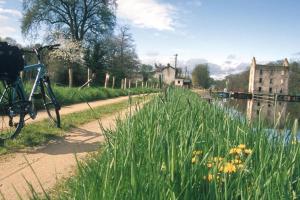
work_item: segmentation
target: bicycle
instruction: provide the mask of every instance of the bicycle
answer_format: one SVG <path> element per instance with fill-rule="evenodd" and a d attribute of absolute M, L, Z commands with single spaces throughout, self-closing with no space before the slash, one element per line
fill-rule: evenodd
<path fill-rule="evenodd" d="M 23 54 L 27 52 L 28 53 L 34 53 L 37 57 L 38 63 L 36 64 L 25 66 L 23 70 L 24 72 L 36 70 L 37 72 L 34 83 L 32 87 L 29 95 L 27 96 L 25 92 L 23 83 L 19 74 L 16 79 L 17 80 L 12 81 L 7 78 L 1 78 L 2 86 L 0 86 L 0 131 L 0 140 L 12 139 L 16 137 L 21 131 L 24 126 L 26 119 L 25 120 L 26 115 L 30 115 L 28 119 L 35 119 L 37 115 L 37 110 L 35 106 L 35 99 L 39 98 L 42 99 L 44 108 L 45 108 L 50 119 L 59 129 L 60 125 L 60 116 L 59 111 L 61 107 L 57 100 L 51 87 L 50 80 L 45 66 L 41 60 L 41 53 L 43 49 L 54 50 L 52 49 L 57 49 L 59 45 L 49 45 L 30 50 L 21 50 Z"/>

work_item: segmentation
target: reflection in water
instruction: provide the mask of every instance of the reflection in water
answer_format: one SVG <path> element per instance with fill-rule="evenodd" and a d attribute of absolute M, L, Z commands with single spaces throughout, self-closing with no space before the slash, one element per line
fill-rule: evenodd
<path fill-rule="evenodd" d="M 270 125 L 276 125 L 277 128 L 283 128 L 285 124 L 286 120 L 287 104 L 287 102 L 278 102 L 270 101 L 252 100 L 248 100 L 247 103 L 247 118 L 252 121 L 258 118 L 259 117 Z"/>
<path fill-rule="evenodd" d="M 286 128 L 291 128 L 294 121 L 296 119 L 300 120 L 300 103 L 280 102 L 275 103 L 274 101 L 253 100 L 231 99 L 228 101 L 223 103 L 223 104 L 235 109 L 239 112 L 245 114 L 248 119 L 252 121 L 257 120 L 263 120 L 271 127 L 275 127 L 279 129 Z M 299 138 L 300 136 L 300 129 L 299 131 Z"/>

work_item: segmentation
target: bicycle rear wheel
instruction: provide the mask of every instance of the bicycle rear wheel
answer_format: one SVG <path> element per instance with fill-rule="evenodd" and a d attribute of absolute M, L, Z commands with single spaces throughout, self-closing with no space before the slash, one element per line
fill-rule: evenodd
<path fill-rule="evenodd" d="M 9 84 L 8 85 L 6 81 L 1 81 L 0 88 L 0 96 L 1 94 L 0 101 L 0 140 L 4 141 L 3 140 L 15 138 L 20 132 L 24 125 L 25 109 L 25 99 L 23 95 L 19 86 L 15 86 L 15 87 Z"/>
<path fill-rule="evenodd" d="M 59 109 L 60 111 L 60 106 L 55 96 L 51 87 L 49 77 L 44 77 L 40 82 L 41 86 L 41 90 L 43 102 L 48 115 L 53 124 L 59 127 L 61 126 Z"/>

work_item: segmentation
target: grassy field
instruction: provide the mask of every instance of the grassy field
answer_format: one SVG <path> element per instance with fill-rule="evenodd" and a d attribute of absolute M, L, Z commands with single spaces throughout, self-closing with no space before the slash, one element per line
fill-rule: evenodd
<path fill-rule="evenodd" d="M 250 125 L 247 121 L 233 117 L 225 110 L 215 105 L 200 100 L 198 96 L 188 91 L 178 90 L 170 90 L 153 101 L 142 109 L 139 113 L 123 122 L 119 122 L 117 130 L 113 133 L 107 132 L 110 141 L 97 156 L 84 163 L 79 163 L 77 175 L 68 180 L 58 193 L 52 198 L 57 199 L 86 199 L 90 200 L 107 199 L 239 199 L 300 199 L 300 144 L 295 140 L 295 135 L 291 134 L 291 140 L 287 141 L 283 135 L 270 135 L 269 131 L 261 124 Z"/>
<path fill-rule="evenodd" d="M 132 95 L 139 94 L 143 94 L 156 92 L 160 91 L 158 89 L 146 88 L 133 88 L 124 90 L 122 89 L 114 89 L 98 87 L 87 87 L 80 90 L 78 89 L 80 88 L 73 87 L 75 88 L 64 87 L 53 85 L 53 89 L 54 93 L 61 105 L 68 105 L 76 103 L 86 102 L 98 100 L 102 100 L 122 96 L 126 96 L 130 94 Z M 25 89 L 28 94 L 30 90 L 31 89 L 31 85 L 27 84 L 26 83 Z"/>
<path fill-rule="evenodd" d="M 119 111 L 126 108 L 130 105 L 127 99 L 119 103 L 116 103 L 95 108 L 93 111 L 89 110 L 65 115 L 61 118 L 62 122 L 62 128 L 57 128 L 50 123 L 48 119 L 40 122 L 31 124 L 27 124 L 22 130 L 20 134 L 17 138 L 13 140 L 9 140 L 5 141 L 4 145 L 0 147 L 0 155 L 9 152 L 19 149 L 27 147 L 31 147 L 36 146 L 47 143 L 49 141 L 65 135 L 63 134 L 72 128 L 77 127 L 88 122 L 92 121 Z M 132 103 L 143 100 L 149 97 L 136 97 L 132 99 Z"/>

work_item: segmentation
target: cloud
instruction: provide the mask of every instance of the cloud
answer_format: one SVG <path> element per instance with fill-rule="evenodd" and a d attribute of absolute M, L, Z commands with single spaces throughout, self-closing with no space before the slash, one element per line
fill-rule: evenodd
<path fill-rule="evenodd" d="M 227 56 L 228 61 L 229 60 L 233 60 L 237 59 L 237 56 L 233 54 L 231 54 Z"/>
<path fill-rule="evenodd" d="M 9 19 L 9 17 L 2 15 L 0 15 L 0 22 L 3 21 L 5 21 Z"/>
<path fill-rule="evenodd" d="M 146 53 L 146 56 L 151 57 L 155 57 L 159 56 L 159 52 L 154 51 L 150 51 Z"/>
<path fill-rule="evenodd" d="M 156 1 L 158 0 L 117 0 L 118 8 L 117 12 L 119 17 L 129 21 L 133 24 L 139 27 L 146 28 L 156 29 L 161 31 L 164 30 L 174 30 L 174 13 L 175 9 L 172 5 L 168 4 L 163 4 Z"/>
<path fill-rule="evenodd" d="M 1 8 L 0 6 L 0 15 L 10 15 L 18 17 L 22 17 L 22 13 L 19 11 L 15 9 L 9 9 Z"/>
<path fill-rule="evenodd" d="M 17 30 L 15 28 L 7 26 L 3 27 L 1 27 L 0 31 L 0 35 L 3 36 L 9 36 L 11 34 L 16 32 Z"/>

